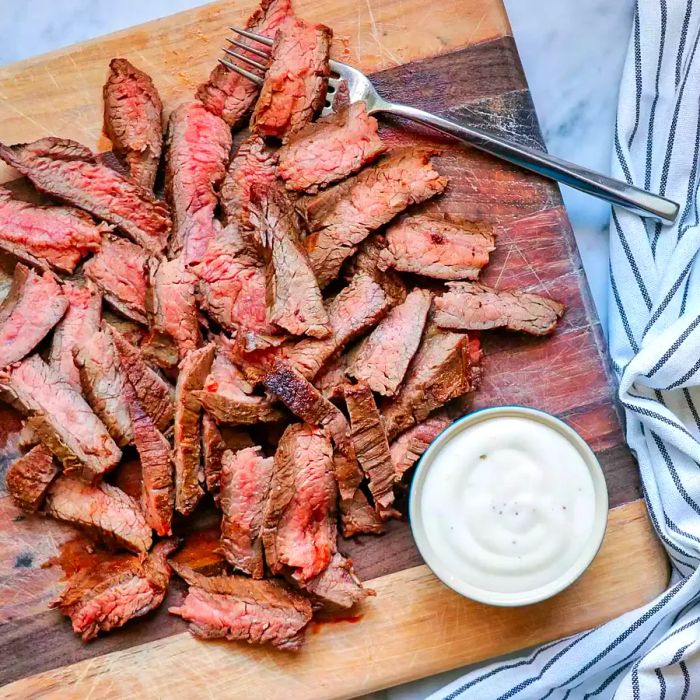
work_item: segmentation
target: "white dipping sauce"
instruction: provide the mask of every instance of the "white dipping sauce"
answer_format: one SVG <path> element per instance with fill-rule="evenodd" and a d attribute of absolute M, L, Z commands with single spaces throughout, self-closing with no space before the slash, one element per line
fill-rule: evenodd
<path fill-rule="evenodd" d="M 433 560 L 441 563 L 439 575 L 449 585 L 462 582 L 475 589 L 497 594 L 523 593 L 552 583 L 567 573 L 590 545 L 601 518 L 596 516 L 597 496 L 591 471 L 579 450 L 558 430 L 533 418 L 503 415 L 476 422 L 453 434 L 435 452 L 424 476 L 419 504 L 424 535 Z"/>

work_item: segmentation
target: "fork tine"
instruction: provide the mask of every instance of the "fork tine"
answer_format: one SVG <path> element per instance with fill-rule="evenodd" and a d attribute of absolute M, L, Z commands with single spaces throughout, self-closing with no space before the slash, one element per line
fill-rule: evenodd
<path fill-rule="evenodd" d="M 257 56 L 262 58 L 269 59 L 270 54 L 264 51 L 254 48 L 249 45 L 231 38 L 227 38 L 226 40 L 233 45 L 245 50 L 250 53 Z"/>
<path fill-rule="evenodd" d="M 269 46 L 273 46 L 273 39 L 242 29 L 235 27 L 230 27 L 231 30 L 245 37 L 263 44 Z"/>
<path fill-rule="evenodd" d="M 262 78 L 255 74 L 231 62 L 224 59 L 219 59 L 219 63 L 232 70 L 240 74 L 250 80 L 254 83 L 261 86 L 264 82 Z"/>
<path fill-rule="evenodd" d="M 223 48 L 224 52 L 231 56 L 248 64 L 263 71 L 267 70 L 268 66 L 233 51 L 229 49 Z"/>

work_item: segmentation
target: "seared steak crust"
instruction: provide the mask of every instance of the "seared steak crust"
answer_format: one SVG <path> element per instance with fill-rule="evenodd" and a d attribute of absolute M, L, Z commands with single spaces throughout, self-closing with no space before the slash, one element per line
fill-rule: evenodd
<path fill-rule="evenodd" d="M 445 411 L 438 411 L 400 435 L 390 446 L 391 456 L 395 471 L 397 480 L 401 479 L 406 472 L 418 461 L 433 440 L 446 428 L 451 424 L 452 420 Z"/>
<path fill-rule="evenodd" d="M 373 590 L 364 588 L 355 573 L 351 561 L 339 553 L 335 552 L 327 568 L 313 580 L 307 582 L 304 587 L 315 599 L 325 607 L 331 609 L 337 608 L 347 609 L 363 601 L 366 597 L 376 595 Z"/>
<path fill-rule="evenodd" d="M 7 470 L 6 477 L 7 489 L 16 505 L 25 510 L 33 512 L 37 510 L 42 506 L 47 491 L 53 480 L 57 477 L 59 470 L 52 453 L 46 446 L 39 444 L 33 447 L 25 454 L 14 461 Z"/>
<path fill-rule="evenodd" d="M 360 534 L 382 534 L 385 529 L 384 523 L 378 513 L 369 503 L 363 491 L 358 489 L 351 499 L 341 499 L 339 504 L 341 516 L 342 534 L 346 539 Z"/>

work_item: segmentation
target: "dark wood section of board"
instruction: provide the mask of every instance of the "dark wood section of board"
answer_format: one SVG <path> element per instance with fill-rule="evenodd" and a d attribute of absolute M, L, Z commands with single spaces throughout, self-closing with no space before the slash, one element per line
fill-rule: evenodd
<path fill-rule="evenodd" d="M 498 248 L 483 280 L 501 287 L 528 287 L 566 302 L 566 317 L 553 339 L 536 339 L 498 332 L 484 334 L 484 382 L 474 401 L 477 407 L 506 403 L 534 406 L 560 415 L 588 441 L 601 459 L 609 487 L 611 507 L 639 498 L 637 470 L 624 441 L 614 402 L 614 385 L 606 363 L 599 324 L 592 307 L 573 237 L 555 185 L 467 148 L 460 148 L 420 128 L 396 124 L 383 127 L 383 134 L 392 144 L 425 143 L 441 149 L 436 166 L 451 178 L 446 196 L 428 206 L 468 219 L 487 220 L 498 225 Z M 85 546 L 72 528 L 38 517 L 20 515 L 6 495 L 0 497 L 0 683 L 183 631 L 182 621 L 167 614 L 167 608 L 182 598 L 183 586 L 176 580 L 163 606 L 147 619 L 85 645 L 71 632 L 69 622 L 46 606 L 61 588 L 62 568 L 45 564 L 69 541 L 84 554 Z M 414 104 L 494 130 L 531 145 L 541 144 L 541 135 L 513 41 L 506 37 L 446 55 L 391 69 L 375 76 L 377 86 L 388 98 L 409 99 Z M 407 522 L 394 521 L 383 537 L 365 537 L 342 543 L 342 549 L 353 557 L 359 575 L 365 580 L 420 564 Z M 203 512 L 198 525 L 202 530 L 178 556 L 198 567 L 216 566 L 216 515 Z M 8 462 L 17 454 L 18 416 L 0 403 L 0 485 Z"/>

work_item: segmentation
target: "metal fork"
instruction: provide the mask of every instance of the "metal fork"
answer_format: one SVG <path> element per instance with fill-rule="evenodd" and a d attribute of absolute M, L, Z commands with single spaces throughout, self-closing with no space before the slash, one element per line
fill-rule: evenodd
<path fill-rule="evenodd" d="M 670 223 L 675 220 L 679 210 L 677 203 L 660 196 L 540 151 L 507 141 L 495 135 L 474 127 L 463 125 L 414 107 L 387 101 L 379 95 L 368 78 L 355 67 L 331 59 L 326 103 L 321 115 L 326 115 L 334 112 L 334 101 L 342 82 L 346 83 L 350 102 L 361 100 L 365 103 L 369 114 L 384 113 L 406 118 L 428 126 L 497 157 L 627 209 L 637 214 Z M 256 48 L 234 39 L 227 39 L 231 44 L 267 62 L 270 57 L 269 48 L 273 43 L 272 39 L 240 28 L 230 27 L 234 32 L 259 44 L 261 48 Z M 262 86 L 263 78 L 258 74 L 226 59 L 220 59 L 221 64 Z M 223 49 L 227 54 L 264 74 L 268 65 L 231 49 Z"/>

